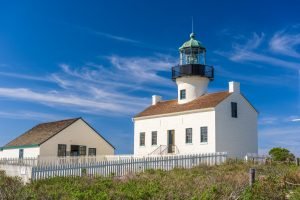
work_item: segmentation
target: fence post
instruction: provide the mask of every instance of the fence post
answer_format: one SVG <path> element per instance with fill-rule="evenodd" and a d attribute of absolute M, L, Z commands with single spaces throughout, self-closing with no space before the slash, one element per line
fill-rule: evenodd
<path fill-rule="evenodd" d="M 250 168 L 249 173 L 249 185 L 252 187 L 255 182 L 255 178 L 256 170 L 254 168 Z"/>
<path fill-rule="evenodd" d="M 300 158 L 296 158 L 296 165 L 299 166 L 300 164 Z"/>

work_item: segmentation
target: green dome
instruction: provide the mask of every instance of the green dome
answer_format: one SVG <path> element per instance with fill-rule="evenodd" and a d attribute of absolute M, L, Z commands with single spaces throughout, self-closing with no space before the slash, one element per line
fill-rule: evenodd
<path fill-rule="evenodd" d="M 187 48 L 196 48 L 205 49 L 203 50 L 207 49 L 201 44 L 201 42 L 195 39 L 195 35 L 196 34 L 192 33 L 190 35 L 190 40 L 186 41 L 179 49 L 180 50 Z"/>

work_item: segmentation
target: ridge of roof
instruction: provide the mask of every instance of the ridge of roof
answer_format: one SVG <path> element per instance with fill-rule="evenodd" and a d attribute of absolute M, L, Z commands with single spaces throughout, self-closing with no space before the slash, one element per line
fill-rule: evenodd
<path fill-rule="evenodd" d="M 34 145 L 32 144 L 38 145 L 42 144 L 50 138 L 57 134 L 75 122 L 80 119 L 83 119 L 80 117 L 76 117 L 78 118 L 73 118 L 61 120 L 50 122 L 41 123 L 36 125 L 27 131 L 11 141 L 4 146 L 5 147 L 19 146 L 30 145 Z"/>
<path fill-rule="evenodd" d="M 141 112 L 134 116 L 134 118 L 156 115 L 172 113 L 180 112 L 185 111 L 201 109 L 206 108 L 215 107 L 222 101 L 230 95 L 233 94 L 227 91 L 219 91 L 221 92 L 217 92 L 205 94 L 199 97 L 194 100 L 187 103 L 182 104 L 178 104 L 177 99 L 170 100 L 158 102 L 156 105 L 151 105 L 145 109 Z"/>
<path fill-rule="evenodd" d="M 49 122 L 43 122 L 36 125 L 36 126 L 41 125 L 47 124 L 56 123 L 67 121 L 74 120 L 82 119 L 82 117 L 77 117 L 75 118 L 71 118 L 60 120 L 53 121 Z"/>

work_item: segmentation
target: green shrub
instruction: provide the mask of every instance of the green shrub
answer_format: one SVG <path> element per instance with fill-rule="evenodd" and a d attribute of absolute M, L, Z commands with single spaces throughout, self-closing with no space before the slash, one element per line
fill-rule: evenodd
<path fill-rule="evenodd" d="M 269 152 L 269 154 L 274 161 L 292 161 L 296 158 L 295 157 L 292 153 L 291 154 L 289 150 L 284 148 L 276 147 L 277 148 L 272 148 Z"/>
<path fill-rule="evenodd" d="M 297 188 L 297 189 L 293 191 L 290 195 L 290 200 L 299 200 L 300 198 L 300 188 Z"/>
<path fill-rule="evenodd" d="M 87 176 L 79 177 L 58 177 L 36 181 L 26 185 L 23 185 L 20 179 L 7 177 L 3 172 L 0 172 L 0 199 L 13 199 L 60 200 L 79 200 L 118 199 L 206 199 L 212 200 L 217 199 L 284 199 L 289 193 L 292 199 L 299 199 L 300 191 L 286 186 L 285 181 L 296 183 L 300 183 L 300 169 L 293 165 L 282 164 L 262 165 L 254 165 L 237 162 L 232 162 L 217 166 L 200 166 L 190 169 L 184 169 L 178 168 L 170 171 L 158 170 L 148 170 L 143 173 L 132 174 L 119 178 L 112 176 L 107 178 L 101 177 L 92 178 Z M 248 175 L 249 169 L 254 167 L 257 171 L 256 183 L 251 189 L 248 185 Z"/>

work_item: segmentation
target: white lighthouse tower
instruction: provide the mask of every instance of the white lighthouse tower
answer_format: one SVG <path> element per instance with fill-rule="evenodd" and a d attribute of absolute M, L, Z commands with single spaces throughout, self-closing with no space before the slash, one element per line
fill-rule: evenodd
<path fill-rule="evenodd" d="M 190 40 L 186 41 L 179 49 L 180 55 L 180 63 L 178 66 L 172 67 L 172 78 L 176 83 L 178 87 L 178 103 L 181 104 L 187 103 L 194 100 L 199 97 L 203 95 L 207 92 L 208 83 L 213 80 L 214 76 L 214 67 L 206 65 L 206 49 L 201 43 L 201 42 L 195 39 L 195 34 L 191 32 L 190 36 Z"/>
<path fill-rule="evenodd" d="M 241 94 L 239 82 L 229 82 L 229 86 L 228 90 L 210 93 L 207 92 L 207 88 L 210 81 L 214 80 L 214 67 L 206 65 L 206 49 L 195 37 L 195 33 L 190 33 L 190 39 L 179 48 L 180 58 L 180 63 L 176 66 L 172 67 L 172 80 L 176 82 L 178 89 L 178 98 L 164 101 L 160 96 L 152 95 L 152 104 L 133 117 L 134 127 L 134 155 L 141 155 L 188 154 L 199 153 L 206 153 L 227 152 L 229 157 L 243 157 L 248 153 L 258 153 L 257 119 L 258 113 L 249 101 Z"/>

